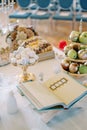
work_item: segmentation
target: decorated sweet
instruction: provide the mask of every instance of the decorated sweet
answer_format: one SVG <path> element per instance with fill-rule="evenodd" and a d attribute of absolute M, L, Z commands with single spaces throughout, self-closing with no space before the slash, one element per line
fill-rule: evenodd
<path fill-rule="evenodd" d="M 78 42 L 79 38 L 80 32 L 74 30 L 70 33 L 69 38 L 72 42 Z"/>
<path fill-rule="evenodd" d="M 69 70 L 69 67 L 70 63 L 66 58 L 61 61 L 61 65 L 64 70 Z"/>
<path fill-rule="evenodd" d="M 77 43 L 71 43 L 70 46 L 70 48 L 74 49 L 76 51 L 80 51 L 78 50 L 82 49 L 82 45 Z M 85 47 L 85 46 L 84 45 L 84 47 Z"/>
<path fill-rule="evenodd" d="M 84 31 L 80 33 L 81 32 L 76 31 L 72 31 L 69 36 L 69 39 L 73 42 L 77 42 L 83 44 L 87 44 L 87 31 Z"/>
<path fill-rule="evenodd" d="M 86 61 L 82 61 L 82 62 L 77 60 L 76 62 L 74 59 L 74 61 L 67 58 L 66 58 L 62 60 L 61 65 L 61 66 L 63 69 L 64 70 L 67 72 L 74 74 L 78 74 L 76 75 L 81 74 L 87 74 L 87 66 Z"/>
<path fill-rule="evenodd" d="M 76 73 L 78 71 L 79 67 L 78 63 L 73 62 L 71 63 L 70 63 L 69 67 L 69 71 L 72 73 Z"/>
<path fill-rule="evenodd" d="M 43 37 L 38 36 L 34 36 L 24 41 L 22 45 L 26 48 L 30 47 L 34 50 L 36 54 L 40 54 L 46 52 L 52 51 L 53 49 L 52 50 L 52 45 L 47 41 L 42 38 Z"/>
<path fill-rule="evenodd" d="M 64 51 L 65 55 L 71 59 L 85 60 L 87 60 L 87 46 L 86 45 L 82 45 L 79 43 L 74 43 L 67 45 L 64 49 Z"/>
<path fill-rule="evenodd" d="M 85 31 L 81 33 L 79 37 L 79 42 L 85 44 L 87 44 L 87 31 Z"/>
<path fill-rule="evenodd" d="M 81 49 L 83 50 L 79 50 L 78 53 L 78 58 L 83 60 L 87 60 L 87 50 L 85 49 Z"/>
<path fill-rule="evenodd" d="M 73 59 L 76 59 L 77 58 L 77 54 L 76 50 L 72 49 L 71 48 L 68 52 L 67 56 Z"/>
<path fill-rule="evenodd" d="M 17 65 L 25 65 L 34 64 L 38 59 L 39 58 L 33 50 L 29 48 L 19 47 L 17 51 L 16 49 L 13 53 L 10 54 L 10 59 L 12 64 Z"/>
<path fill-rule="evenodd" d="M 11 63 L 15 66 L 21 66 L 21 67 L 23 71 L 23 74 L 19 77 L 21 77 L 20 80 L 20 81 L 24 82 L 28 81 L 32 81 L 35 80 L 35 75 L 31 73 L 28 73 L 27 70 L 28 66 L 34 65 L 37 61 L 38 62 L 39 57 L 38 56 L 34 51 L 30 48 L 19 47 L 19 48 L 11 53 L 10 54 L 10 59 Z"/>
<path fill-rule="evenodd" d="M 38 35 L 32 27 L 25 27 L 19 26 L 15 26 L 13 30 L 14 31 L 9 32 L 6 37 L 6 42 L 10 45 L 11 49 L 11 51 L 17 50 L 20 45 L 21 45 L 24 40 L 28 39 L 33 36 Z"/>
<path fill-rule="evenodd" d="M 71 75 L 77 77 L 75 76 L 79 77 L 77 76 L 83 76 L 87 75 L 87 31 L 84 31 L 83 33 L 82 28 L 82 20 L 80 20 L 79 31 L 77 31 L 73 30 L 70 34 L 69 37 L 70 43 L 65 47 L 64 48 L 64 52 L 66 57 L 62 60 L 61 65 L 61 66 L 63 69 L 64 70 Z"/>
<path fill-rule="evenodd" d="M 87 65 L 84 64 L 79 67 L 79 71 L 81 74 L 85 74 L 86 73 L 87 75 Z"/>
<path fill-rule="evenodd" d="M 87 31 L 82 31 L 83 27 L 82 26 L 82 20 L 81 18 L 79 25 L 79 31 L 74 30 L 70 33 L 69 38 L 72 42 L 77 42 L 83 44 L 87 44 Z"/>

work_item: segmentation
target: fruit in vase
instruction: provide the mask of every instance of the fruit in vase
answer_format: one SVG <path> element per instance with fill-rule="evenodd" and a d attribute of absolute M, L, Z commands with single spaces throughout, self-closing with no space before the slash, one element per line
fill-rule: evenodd
<path fill-rule="evenodd" d="M 79 37 L 79 42 L 85 44 L 87 44 L 87 31 L 83 32 L 82 32 Z"/>
<path fill-rule="evenodd" d="M 80 32 L 76 31 L 72 31 L 69 36 L 69 39 L 74 42 L 77 42 L 79 38 Z"/>
<path fill-rule="evenodd" d="M 83 60 L 87 60 L 87 50 L 82 49 L 78 51 L 78 58 Z"/>
<path fill-rule="evenodd" d="M 76 63 L 72 62 L 69 67 L 69 71 L 72 73 L 76 73 L 78 71 L 79 65 Z"/>
<path fill-rule="evenodd" d="M 75 49 L 70 49 L 72 50 L 69 50 L 67 56 L 72 59 L 76 59 L 78 55 L 76 54 L 78 54 L 77 51 L 73 50 Z"/>
<path fill-rule="evenodd" d="M 70 63 L 66 58 L 62 60 L 61 65 L 64 70 L 69 70 L 69 67 Z"/>
<path fill-rule="evenodd" d="M 86 74 L 87 72 L 87 66 L 85 65 L 81 65 L 79 68 L 79 73 L 82 74 Z"/>

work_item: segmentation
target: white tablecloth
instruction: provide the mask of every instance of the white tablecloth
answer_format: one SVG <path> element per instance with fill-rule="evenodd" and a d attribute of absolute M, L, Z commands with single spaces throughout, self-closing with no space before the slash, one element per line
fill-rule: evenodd
<path fill-rule="evenodd" d="M 20 67 L 14 67 L 14 66 L 10 64 L 2 67 L 0 67 L 0 118 L 1 116 L 0 123 L 0 130 L 86 130 L 87 126 L 87 97 L 84 98 L 77 103 L 71 108 L 68 110 L 63 110 L 56 112 L 54 118 L 47 123 L 45 123 L 42 119 L 43 116 L 41 116 L 42 114 L 38 112 L 33 109 L 30 103 L 25 97 L 26 96 L 21 96 L 16 87 L 18 83 L 17 81 L 18 75 L 22 72 Z M 43 72 L 44 76 L 44 80 L 48 78 L 53 74 L 55 74 L 56 70 L 56 68 L 58 65 L 58 61 L 57 61 L 54 59 L 50 60 L 49 60 L 41 62 L 33 66 L 29 67 L 29 71 L 34 73 L 36 76 L 37 80 L 39 80 L 39 73 Z M 18 112 L 12 115 L 7 112 L 7 101 L 8 93 L 11 89 L 12 90 L 16 99 L 18 107 Z"/>

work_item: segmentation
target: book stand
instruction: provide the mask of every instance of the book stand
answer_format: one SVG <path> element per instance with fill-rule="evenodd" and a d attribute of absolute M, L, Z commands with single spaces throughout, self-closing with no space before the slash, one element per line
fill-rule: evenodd
<path fill-rule="evenodd" d="M 43 122 L 47 123 L 57 115 L 57 113 L 61 110 L 49 110 L 51 111 L 43 112 L 41 117 L 42 121 L 45 121 Z"/>
<path fill-rule="evenodd" d="M 41 120 L 46 123 L 47 123 L 57 115 L 57 113 L 61 111 L 62 110 L 49 110 L 47 111 L 48 110 L 41 112 L 38 113 L 41 115 Z M 19 92 L 21 96 L 25 96 L 24 95 L 22 91 L 18 89 L 18 93 Z M 31 103 L 31 108 L 36 111 L 36 110 L 32 104 Z M 37 112 L 38 112 L 38 111 L 37 110 Z"/>

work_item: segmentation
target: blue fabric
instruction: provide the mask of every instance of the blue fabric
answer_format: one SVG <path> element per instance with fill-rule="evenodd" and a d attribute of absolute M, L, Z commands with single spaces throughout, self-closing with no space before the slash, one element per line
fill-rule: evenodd
<path fill-rule="evenodd" d="M 43 11 L 47 10 L 45 13 L 46 14 L 39 14 L 38 15 L 38 11 L 30 16 L 31 19 L 40 19 L 38 20 L 49 19 L 51 15 L 50 13 L 49 13 L 47 8 L 49 5 L 51 0 L 36 0 L 37 6 L 39 7 L 39 11 L 42 10 L 42 13 L 44 12 Z"/>
<path fill-rule="evenodd" d="M 22 19 L 26 19 L 32 14 L 27 12 L 26 13 L 22 14 L 18 13 L 20 12 L 15 12 L 15 13 L 9 15 L 9 19 L 10 18 Z"/>
<path fill-rule="evenodd" d="M 72 20 L 73 19 L 73 15 L 71 14 L 67 15 L 69 16 L 64 16 L 57 14 L 56 13 L 53 17 L 54 20 Z"/>
<path fill-rule="evenodd" d="M 56 5 L 52 5 L 50 8 L 51 11 L 57 11 L 58 7 Z"/>
<path fill-rule="evenodd" d="M 82 21 L 87 22 L 87 17 L 82 16 L 84 15 L 79 14 L 77 15 L 76 16 L 76 21 L 80 21 L 82 18 Z"/>
<path fill-rule="evenodd" d="M 78 12 L 75 17 L 76 19 L 76 21 L 80 21 L 82 18 L 82 21 L 87 22 L 87 16 L 85 16 L 84 17 L 83 12 L 86 12 L 87 10 L 87 0 L 80 0 L 79 3 L 81 7 L 81 11 L 78 15 Z"/>
<path fill-rule="evenodd" d="M 83 22 L 87 22 L 87 17 L 83 17 L 83 15 L 80 20 L 79 18 L 79 21 L 82 19 Z"/>
<path fill-rule="evenodd" d="M 30 4 L 31 1 L 29 0 L 17 0 L 18 5 L 22 8 L 27 8 Z"/>
<path fill-rule="evenodd" d="M 72 10 L 69 10 L 73 8 L 72 7 L 73 0 L 65 0 L 67 1 L 63 0 L 59 0 L 59 4 L 60 8 L 59 12 L 56 13 L 52 18 L 55 20 L 73 20 L 73 15 L 74 17 L 73 12 L 74 11 L 70 12 Z M 68 12 L 69 14 L 68 15 L 64 15 L 62 14 L 61 16 L 61 11 L 63 14 L 63 12 L 67 14 Z"/>
<path fill-rule="evenodd" d="M 43 15 L 33 14 L 29 17 L 32 19 L 39 19 L 41 20 L 46 19 L 50 19 L 48 18 L 52 15 L 47 13 L 46 13 Z"/>
<path fill-rule="evenodd" d="M 82 9 L 87 10 L 87 0 L 80 0 L 79 2 Z"/>
<path fill-rule="evenodd" d="M 83 1 L 79 0 L 81 1 L 78 0 L 76 3 L 76 7 L 75 11 L 77 11 L 77 12 L 81 10 L 83 12 L 87 12 L 87 0 L 81 0 Z"/>
<path fill-rule="evenodd" d="M 30 9 L 33 10 L 37 9 L 37 4 L 31 4 Z"/>
<path fill-rule="evenodd" d="M 27 19 L 31 14 L 32 13 L 24 12 L 22 15 L 19 10 L 19 12 L 17 11 L 9 15 L 9 18 L 24 19 Z M 31 2 L 31 0 L 17 0 L 18 5 L 23 9 L 27 9 Z"/>
<path fill-rule="evenodd" d="M 67 9 L 68 8 L 73 4 L 73 0 L 59 0 L 59 5 L 63 8 Z"/>
<path fill-rule="evenodd" d="M 47 8 L 51 1 L 52 0 L 36 0 L 37 4 L 40 8 Z"/>

